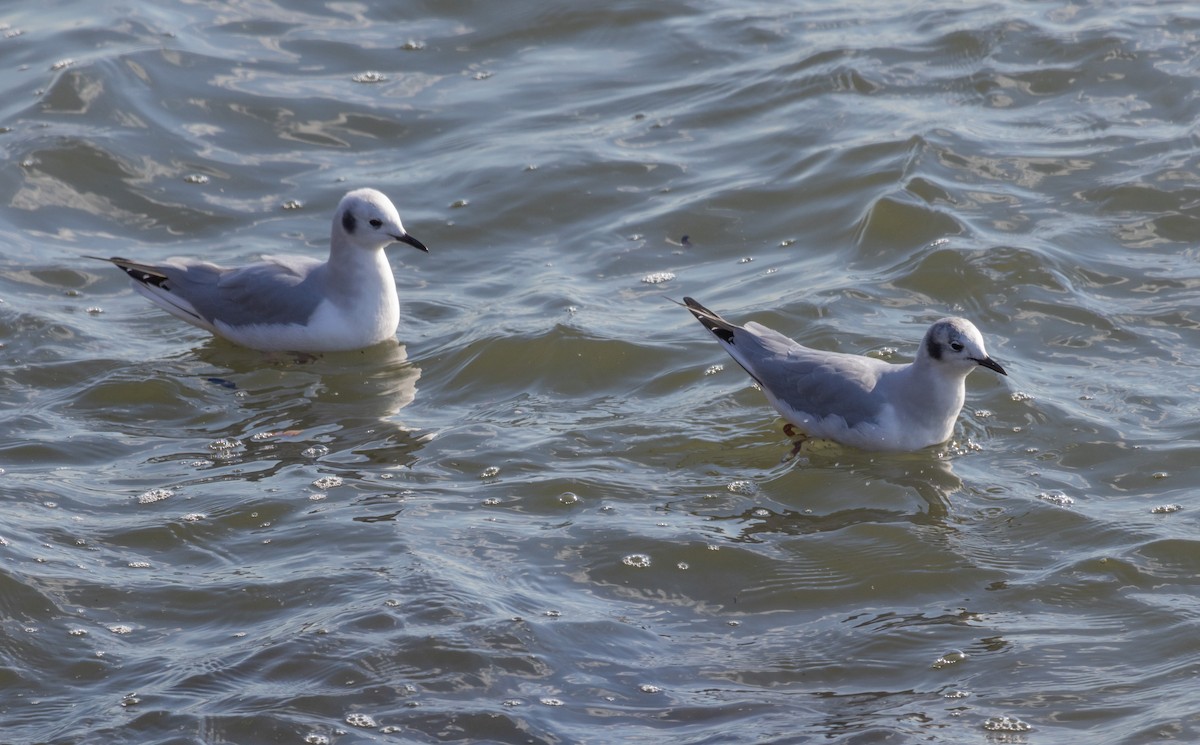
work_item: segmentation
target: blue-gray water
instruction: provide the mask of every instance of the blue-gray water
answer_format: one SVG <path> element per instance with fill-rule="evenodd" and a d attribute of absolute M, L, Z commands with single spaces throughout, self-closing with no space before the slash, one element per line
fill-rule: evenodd
<path fill-rule="evenodd" d="M 0 14 L 0 392 L 0 742 L 9 743 L 982 743 L 1140 743 L 1200 740 L 1200 543 L 1195 495 L 1200 487 L 1200 141 L 1200 8 L 1194 2 L 700 2 L 85 2 L 10 3 Z M 322 254 L 337 198 L 358 185 L 383 189 L 430 252 L 392 251 L 404 316 L 396 345 L 308 360 L 241 350 L 176 321 L 134 294 L 119 271 L 82 255 L 199 255 L 230 264 L 274 252 Z M 688 314 L 665 299 L 687 294 L 738 321 L 759 320 L 810 345 L 908 360 L 928 321 L 953 312 L 974 319 L 1010 378 L 977 372 L 953 443 L 906 456 L 821 447 L 781 464 L 790 445 L 760 392 Z"/>

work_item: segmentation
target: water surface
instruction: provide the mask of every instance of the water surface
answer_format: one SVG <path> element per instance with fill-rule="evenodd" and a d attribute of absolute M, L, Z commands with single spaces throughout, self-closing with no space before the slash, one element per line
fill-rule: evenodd
<path fill-rule="evenodd" d="M 1197 142 L 1200 11 L 1190 2 L 777 3 L 668 1 L 653 3 L 125 3 L 57 2 L 8 10 L 0 19 L 0 223 L 0 469 L 0 742 L 563 742 L 1132 743 L 1196 740 L 1200 550 L 1191 499 L 1200 485 Z M 392 252 L 405 317 L 394 344 L 313 359 L 255 353 L 215 340 L 148 305 L 116 270 L 83 255 L 199 255 L 230 264 L 270 253 L 323 253 L 336 200 L 359 185 L 383 189 L 432 253 Z M 813 346 L 908 361 L 928 322 L 952 312 L 972 318 L 1011 377 L 974 373 L 953 441 L 915 454 L 881 455 L 823 446 L 781 463 L 791 446 L 761 394 L 688 314 L 665 299 L 689 294 L 736 321 L 757 320 Z"/>

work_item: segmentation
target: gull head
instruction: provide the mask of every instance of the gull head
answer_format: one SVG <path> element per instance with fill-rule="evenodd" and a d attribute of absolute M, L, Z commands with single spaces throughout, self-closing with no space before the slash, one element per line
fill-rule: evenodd
<path fill-rule="evenodd" d="M 985 367 L 1003 375 L 1008 375 L 1002 366 L 988 355 L 982 336 L 976 327 L 967 319 L 951 317 L 939 320 L 932 325 L 925 335 L 919 355 L 941 369 L 953 370 L 964 376 L 979 366 Z"/>
<path fill-rule="evenodd" d="M 335 244 L 340 237 L 342 243 L 367 251 L 377 251 L 394 242 L 401 242 L 423 251 L 429 251 L 422 242 L 407 233 L 393 204 L 385 195 L 374 189 L 364 188 L 349 192 L 342 199 L 333 220 L 333 234 Z"/>

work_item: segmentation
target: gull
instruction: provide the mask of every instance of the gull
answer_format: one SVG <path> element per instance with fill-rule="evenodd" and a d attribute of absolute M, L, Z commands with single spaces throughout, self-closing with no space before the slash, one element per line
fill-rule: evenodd
<path fill-rule="evenodd" d="M 759 323 L 732 324 L 687 296 L 683 304 L 748 374 L 756 381 L 773 407 L 790 423 L 784 430 L 790 437 L 798 431 L 801 443 L 807 438 L 826 439 L 863 450 L 914 451 L 949 440 L 965 399 L 965 379 L 971 371 L 981 366 L 1007 376 L 1005 369 L 987 354 L 981 333 L 969 320 L 954 317 L 938 320 L 929 327 L 912 363 L 894 364 L 870 357 L 810 349 Z"/>
<path fill-rule="evenodd" d="M 383 248 L 397 241 L 427 252 L 424 243 L 407 233 L 392 202 L 378 190 L 363 188 L 348 192 L 341 200 L 332 221 L 328 260 L 296 256 L 274 256 L 246 266 L 227 268 L 198 259 L 173 258 L 154 265 L 122 258 L 87 257 L 112 262 L 129 276 L 134 289 L 173 316 L 235 343 L 262 351 L 314 352 L 346 351 L 368 347 L 395 336 L 399 323 L 399 305 L 391 267 Z"/>

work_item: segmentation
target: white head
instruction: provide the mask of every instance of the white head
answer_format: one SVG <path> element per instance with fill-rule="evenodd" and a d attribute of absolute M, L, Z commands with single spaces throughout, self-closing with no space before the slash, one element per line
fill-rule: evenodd
<path fill-rule="evenodd" d="M 402 242 L 424 251 L 429 251 L 422 242 L 407 233 L 393 204 L 385 195 L 375 189 L 363 188 L 348 192 L 342 199 L 333 220 L 332 230 L 334 246 L 340 242 L 355 248 L 377 252 L 393 242 Z"/>
<path fill-rule="evenodd" d="M 976 327 L 967 319 L 951 317 L 939 320 L 930 327 L 925 336 L 918 354 L 918 361 L 928 364 L 930 363 L 944 370 L 953 370 L 964 376 L 980 365 L 1006 376 L 1004 368 L 987 354 L 982 336 Z"/>

